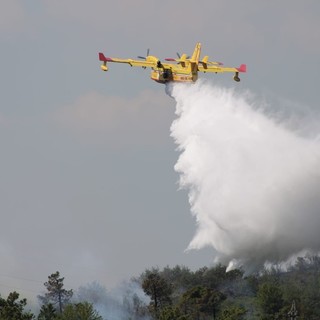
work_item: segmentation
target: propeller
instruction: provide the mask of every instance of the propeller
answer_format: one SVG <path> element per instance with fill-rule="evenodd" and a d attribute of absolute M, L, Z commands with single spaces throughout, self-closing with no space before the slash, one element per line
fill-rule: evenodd
<path fill-rule="evenodd" d="M 148 47 L 146 57 L 141 56 L 136 57 L 143 60 L 146 60 L 147 55 L 148 57 L 149 55 L 150 50 Z"/>

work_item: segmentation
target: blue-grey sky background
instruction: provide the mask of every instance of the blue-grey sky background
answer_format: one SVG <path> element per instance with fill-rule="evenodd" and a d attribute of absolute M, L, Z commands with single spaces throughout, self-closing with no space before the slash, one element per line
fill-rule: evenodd
<path fill-rule="evenodd" d="M 149 70 L 120 65 L 110 64 L 108 73 L 101 72 L 97 53 L 102 50 L 106 56 L 127 58 L 145 54 L 147 49 L 160 58 L 175 57 L 177 51 L 191 53 L 196 42 L 202 42 L 203 53 L 232 67 L 247 63 L 248 73 L 243 75 L 241 83 L 235 83 L 230 74 L 202 76 L 220 85 L 251 91 L 262 99 L 275 98 L 284 103 L 317 109 L 320 68 L 320 2 L 316 0 L 285 0 L 279 1 L 245 0 L 156 1 L 50 0 L 1 0 L 0 5 L 0 43 L 1 47 L 0 74 L 0 144 L 1 148 L 0 169 L 1 218 L 0 231 L 0 295 L 16 289 L 27 297 L 35 297 L 42 289 L 48 275 L 58 270 L 66 277 L 66 286 L 74 288 L 95 280 L 109 288 L 126 278 L 138 275 L 149 267 L 182 264 L 194 269 L 211 263 L 214 252 L 210 249 L 184 253 L 195 232 L 195 221 L 191 216 L 186 192 L 178 190 L 178 174 L 173 170 L 179 154 L 170 135 L 170 126 L 175 117 L 175 102 L 164 93 L 164 87 L 149 80 Z"/>

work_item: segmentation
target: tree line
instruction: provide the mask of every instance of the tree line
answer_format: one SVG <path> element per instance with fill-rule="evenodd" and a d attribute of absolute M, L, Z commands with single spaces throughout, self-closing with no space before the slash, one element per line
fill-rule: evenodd
<path fill-rule="evenodd" d="M 124 296 L 121 307 L 127 310 L 118 319 L 138 320 L 145 319 L 168 320 L 236 320 L 255 319 L 259 320 L 278 319 L 292 319 L 307 320 L 320 319 L 320 256 L 310 256 L 298 258 L 295 264 L 285 271 L 276 267 L 246 276 L 242 270 L 238 269 L 226 272 L 226 266 L 218 265 L 211 267 L 204 267 L 194 271 L 184 266 L 166 267 L 162 269 L 156 268 L 147 269 L 139 276 L 131 280 L 142 290 L 148 299 L 143 299 L 136 294 Z M 10 293 L 6 299 L 0 296 L 0 320 L 108 320 L 108 315 L 100 315 L 95 308 L 95 301 L 91 300 L 78 302 L 73 302 L 73 289 L 68 290 L 64 288 L 64 279 L 58 271 L 49 276 L 44 285 L 46 289 L 45 294 L 38 296 L 41 307 L 39 313 L 36 315 L 26 310 L 27 299 L 19 299 L 19 293 L 15 292 Z"/>

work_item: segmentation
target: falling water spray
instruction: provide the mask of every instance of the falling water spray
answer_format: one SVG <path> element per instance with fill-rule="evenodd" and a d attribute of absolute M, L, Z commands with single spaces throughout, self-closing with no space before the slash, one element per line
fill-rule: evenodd
<path fill-rule="evenodd" d="M 255 271 L 267 264 L 279 264 L 307 250 L 314 252 L 320 251 L 320 145 L 317 139 L 300 135 L 284 121 L 278 121 L 245 94 L 237 93 L 233 90 L 199 82 L 191 86 L 175 85 L 172 89 L 172 95 L 176 101 L 176 109 L 177 119 L 172 123 L 171 134 L 181 153 L 174 169 L 180 174 L 179 187 L 187 189 L 192 213 L 196 219 L 197 229 L 193 239 L 189 245 L 189 249 L 198 249 L 208 246 L 214 247 L 214 261 L 228 265 L 228 269 L 241 266 L 248 272 Z"/>

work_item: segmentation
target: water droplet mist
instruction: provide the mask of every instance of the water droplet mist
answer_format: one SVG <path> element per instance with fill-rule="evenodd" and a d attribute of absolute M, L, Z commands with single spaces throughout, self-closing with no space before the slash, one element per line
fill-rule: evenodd
<path fill-rule="evenodd" d="M 179 187 L 187 189 L 192 213 L 196 219 L 197 229 L 194 237 L 190 243 L 189 249 L 198 249 L 208 246 L 214 247 L 214 261 L 228 265 L 228 269 L 242 266 L 247 273 L 258 270 L 268 263 L 279 264 L 307 250 L 314 252 L 320 251 L 320 145 L 317 139 L 300 135 L 284 121 L 276 121 L 274 117 L 268 116 L 265 109 L 257 107 L 245 93 L 239 94 L 232 90 L 200 82 L 191 86 L 173 85 L 172 95 L 176 101 L 176 110 L 177 118 L 172 124 L 171 133 L 181 153 L 174 169 L 180 174 Z M 296 123 L 296 130 L 300 123 Z"/>

